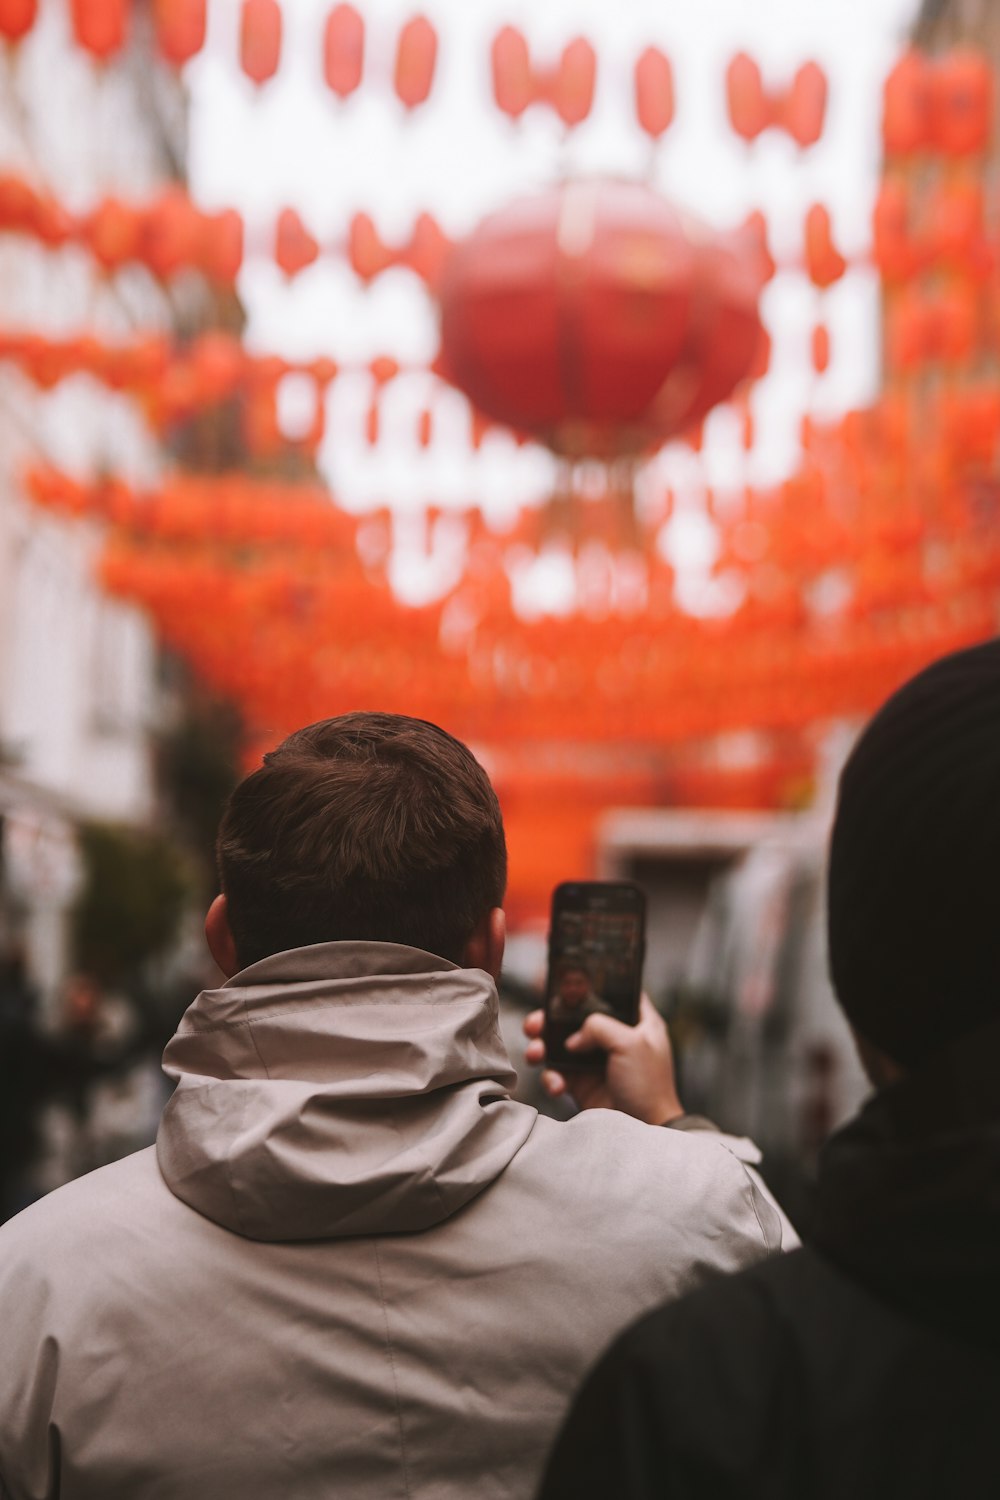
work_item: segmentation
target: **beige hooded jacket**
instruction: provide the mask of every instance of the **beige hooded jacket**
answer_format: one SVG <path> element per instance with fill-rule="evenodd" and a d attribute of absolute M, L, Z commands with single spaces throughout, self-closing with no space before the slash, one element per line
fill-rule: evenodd
<path fill-rule="evenodd" d="M 163 1115 L 157 1145 L 60 1189 L 0 1230 L 0 1492 L 18 1500 L 472 1500 L 529 1500 L 554 1432 L 582 1375 L 614 1334 L 639 1313 L 721 1271 L 735 1270 L 780 1247 L 782 1220 L 728 1138 L 686 1135 L 599 1110 L 559 1124 L 508 1098 L 515 1076 L 498 1034 L 496 990 L 488 975 L 393 945 L 338 943 L 284 953 L 252 966 L 192 1004 L 164 1057 L 178 1086 Z"/>

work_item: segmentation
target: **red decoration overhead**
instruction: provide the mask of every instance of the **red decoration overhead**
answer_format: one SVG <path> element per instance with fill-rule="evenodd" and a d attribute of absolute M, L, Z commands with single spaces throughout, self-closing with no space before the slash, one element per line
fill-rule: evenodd
<path fill-rule="evenodd" d="M 797 72 L 782 110 L 784 127 L 801 148 L 806 148 L 815 144 L 821 137 L 825 119 L 828 89 L 826 75 L 816 62 L 806 62 Z"/>
<path fill-rule="evenodd" d="M 813 204 L 807 212 L 805 223 L 805 260 L 807 273 L 814 284 L 822 289 L 828 288 L 843 276 L 847 268 L 847 262 L 837 249 L 833 241 L 829 210 L 821 204 Z"/>
<path fill-rule="evenodd" d="M 484 414 L 535 435 L 559 453 L 610 457 L 643 451 L 695 424 L 748 374 L 762 336 L 756 305 L 760 282 L 742 254 L 708 234 L 693 240 L 670 205 L 643 185 L 601 179 L 572 182 L 543 195 L 519 200 L 488 218 L 450 255 L 441 287 L 443 369 Z"/>
<path fill-rule="evenodd" d="M 243 0 L 241 12 L 240 37 L 240 61 L 242 69 L 255 84 L 260 86 L 276 74 L 280 61 L 282 37 L 282 14 L 278 0 Z"/>
<path fill-rule="evenodd" d="M 937 146 L 947 155 L 961 157 L 980 154 L 987 149 L 992 135 L 994 87 L 994 69 L 990 60 L 981 53 L 968 50 L 954 50 L 937 64 L 934 94 L 935 138 Z"/>
<path fill-rule="evenodd" d="M 325 80 L 332 92 L 342 99 L 349 97 L 360 86 L 364 64 L 365 24 L 362 17 L 353 5 L 345 3 L 336 5 L 327 18 L 324 29 L 323 62 Z"/>
<path fill-rule="evenodd" d="M 404 25 L 399 35 L 394 72 L 394 87 L 397 95 L 407 109 L 413 109 L 427 101 L 433 84 L 438 52 L 438 38 L 435 29 L 427 18 L 421 15 L 413 18 Z"/>
<path fill-rule="evenodd" d="M 78 44 L 99 60 L 105 62 L 122 48 L 126 41 L 131 0 L 70 0 L 70 18 L 74 36 Z"/>
<path fill-rule="evenodd" d="M 920 52 L 913 50 L 903 54 L 888 75 L 883 92 L 883 141 L 888 155 L 907 155 L 922 148 L 928 143 L 931 125 L 932 62 Z"/>
<path fill-rule="evenodd" d="M 513 26 L 506 26 L 495 35 L 491 48 L 491 61 L 494 95 L 498 108 L 513 119 L 518 119 L 535 99 L 535 88 L 528 45 L 525 36 Z"/>
<path fill-rule="evenodd" d="M 162 56 L 175 67 L 181 67 L 193 58 L 205 45 L 207 0 L 154 0 L 153 11 L 157 45 Z"/>
<path fill-rule="evenodd" d="M 595 50 L 586 38 L 576 38 L 567 45 L 563 52 L 559 67 L 550 83 L 550 96 L 553 106 L 565 125 L 572 127 L 580 124 L 589 115 L 593 102 L 596 80 L 597 60 Z"/>
<path fill-rule="evenodd" d="M 657 48 L 650 46 L 640 55 L 635 68 L 635 96 L 637 117 L 642 130 L 653 139 L 658 140 L 666 131 L 674 120 L 675 104 L 672 66 L 668 57 Z"/>
<path fill-rule="evenodd" d="M 8 43 L 18 43 L 32 29 L 37 18 L 38 0 L 0 0 L 0 34 Z"/>
<path fill-rule="evenodd" d="M 730 120 L 735 132 L 748 142 L 754 141 L 765 129 L 773 127 L 784 129 L 802 149 L 815 144 L 822 135 L 827 103 L 827 82 L 825 72 L 814 62 L 807 62 L 798 69 L 788 90 L 770 92 L 765 88 L 758 63 L 744 52 L 733 57 L 727 70 L 726 87 Z"/>
<path fill-rule="evenodd" d="M 972 50 L 958 49 L 935 59 L 914 50 L 905 53 L 890 72 L 884 89 L 883 138 L 887 156 L 908 156 L 924 150 L 937 150 L 956 158 L 981 155 L 987 148 L 992 135 L 995 85 L 992 65 L 987 57 Z"/>
<path fill-rule="evenodd" d="M 293 277 L 317 260 L 319 253 L 319 243 L 306 228 L 295 208 L 286 208 L 280 213 L 276 227 L 275 260 L 288 277 Z"/>
<path fill-rule="evenodd" d="M 550 105 L 569 128 L 578 125 L 589 115 L 592 106 L 596 81 L 596 55 L 592 46 L 585 38 L 577 38 L 568 43 L 555 67 L 547 69 L 533 64 L 527 42 L 522 33 L 509 25 L 496 34 L 491 49 L 491 57 L 494 97 L 499 108 L 513 119 L 519 118 L 530 105 L 540 103 Z"/>
<path fill-rule="evenodd" d="M 364 281 L 370 281 L 391 267 L 407 267 L 433 287 L 438 284 L 451 244 L 433 219 L 424 213 L 418 216 L 409 240 L 401 246 L 389 246 L 382 240 L 370 215 L 360 213 L 353 216 L 348 235 L 348 258 L 356 274 Z"/>

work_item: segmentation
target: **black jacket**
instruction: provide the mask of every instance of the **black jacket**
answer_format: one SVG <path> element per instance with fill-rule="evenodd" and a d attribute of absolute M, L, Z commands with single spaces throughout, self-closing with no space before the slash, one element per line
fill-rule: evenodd
<path fill-rule="evenodd" d="M 996 1500 L 1000 1495 L 1000 1024 L 966 1039 L 920 1072 L 876 1096 L 851 1124 L 830 1140 L 821 1163 L 814 1227 L 808 1247 L 715 1283 L 647 1317 L 619 1339 L 585 1384 L 553 1453 L 540 1500 L 685 1500 L 708 1496 L 777 1500 Z"/>

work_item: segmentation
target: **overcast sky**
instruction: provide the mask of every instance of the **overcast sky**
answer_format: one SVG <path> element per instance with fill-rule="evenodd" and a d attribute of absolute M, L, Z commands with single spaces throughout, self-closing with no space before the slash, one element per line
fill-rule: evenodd
<path fill-rule="evenodd" d="M 754 208 L 766 212 L 777 258 L 798 252 L 804 211 L 815 200 L 829 206 L 839 246 L 850 259 L 867 251 L 878 162 L 881 85 L 917 8 L 914 0 L 603 0 L 426 0 L 421 7 L 441 34 L 438 71 L 430 102 L 409 118 L 391 91 L 392 58 L 399 27 L 418 7 L 406 0 L 357 0 L 369 26 L 365 79 L 355 97 L 340 105 L 322 82 L 320 41 L 331 0 L 285 0 L 285 46 L 279 75 L 257 91 L 236 65 L 239 0 L 212 0 L 209 47 L 187 70 L 192 96 L 192 182 L 196 198 L 208 206 L 237 206 L 247 218 L 250 252 L 240 283 L 252 346 L 296 356 L 431 358 L 438 344 L 434 310 L 421 283 L 405 271 L 387 273 L 365 290 L 342 260 L 331 254 L 288 284 L 266 253 L 275 217 L 284 205 L 294 205 L 321 241 L 338 242 L 353 212 L 367 210 L 386 238 L 405 238 L 416 215 L 426 209 L 454 236 L 515 195 L 551 183 L 561 172 L 646 174 L 651 148 L 635 122 L 631 71 L 642 48 L 654 43 L 671 56 L 678 116 L 655 155 L 652 180 L 664 194 L 721 229 L 738 224 Z M 713 543 L 698 505 L 701 487 L 772 481 L 794 469 L 802 411 L 833 414 L 870 399 L 877 386 L 877 283 L 862 266 L 823 296 L 797 271 L 780 275 L 766 291 L 762 312 L 775 344 L 772 371 L 754 395 L 758 437 L 748 461 L 738 445 L 733 418 L 723 411 L 711 422 L 704 460 L 670 449 L 653 463 L 646 484 L 673 484 L 681 498 L 681 515 L 663 542 L 697 576 Z M 497 439 L 471 452 L 464 401 L 446 392 L 434 395 L 435 441 L 427 453 L 416 446 L 415 417 L 435 385 L 417 375 L 395 382 L 383 412 L 383 440 L 369 449 L 362 428 L 370 392 L 365 376 L 345 378 L 335 384 L 321 466 L 341 502 L 358 511 L 389 503 L 399 512 L 402 542 L 426 505 L 481 505 L 490 517 L 544 496 L 553 475 L 547 455 Z M 600 56 L 593 114 L 567 138 L 550 111 L 539 107 L 514 126 L 494 107 L 489 78 L 489 41 L 508 22 L 524 30 L 534 51 L 553 58 L 574 35 L 588 35 Z M 803 153 L 781 132 L 769 132 L 749 150 L 727 125 L 724 84 L 726 64 L 741 49 L 757 58 L 768 81 L 784 81 L 809 57 L 821 62 L 831 82 L 826 130 L 819 145 Z M 421 559 L 402 545 L 396 583 L 416 598 L 445 586 L 456 563 L 443 532 L 438 557 Z M 832 328 L 832 364 L 822 379 L 812 376 L 808 343 L 818 316 Z M 707 596 L 695 576 L 693 607 L 725 607 Z M 288 392 L 288 420 L 295 420 L 295 390 Z"/>

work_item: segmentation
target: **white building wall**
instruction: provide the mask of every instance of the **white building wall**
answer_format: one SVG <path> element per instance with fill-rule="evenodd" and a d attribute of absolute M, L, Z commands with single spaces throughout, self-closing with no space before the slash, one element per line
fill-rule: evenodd
<path fill-rule="evenodd" d="M 0 783 L 0 814 L 11 809 L 10 785 L 18 786 L 16 817 L 37 816 L 41 823 L 90 817 L 143 822 L 153 813 L 151 736 L 156 710 L 154 641 L 142 614 L 102 595 L 93 575 L 101 540 L 96 530 L 43 516 L 23 498 L 23 472 L 31 461 L 52 464 L 82 478 L 106 469 L 139 484 L 154 482 L 161 468 L 161 452 L 130 402 L 81 376 L 43 394 L 15 370 L 0 363 L 0 766 L 8 772 L 6 798 Z M 66 0 L 41 0 L 38 23 L 17 51 L 0 58 L 0 172 L 16 172 L 55 195 L 74 211 L 84 211 L 107 193 L 141 201 L 170 179 L 184 155 L 184 102 L 180 85 L 153 57 L 141 32 L 142 6 L 136 6 L 137 32 L 127 55 L 102 68 L 72 42 Z M 27 238 L 0 233 L 0 326 L 63 338 L 86 332 L 109 342 L 187 322 L 205 298 L 197 283 L 169 294 L 139 267 L 107 279 L 79 248 L 50 250 Z M 64 971 L 65 920 L 72 881 L 33 881 L 29 861 L 7 903 L 17 905 L 36 978 L 50 991 Z"/>

